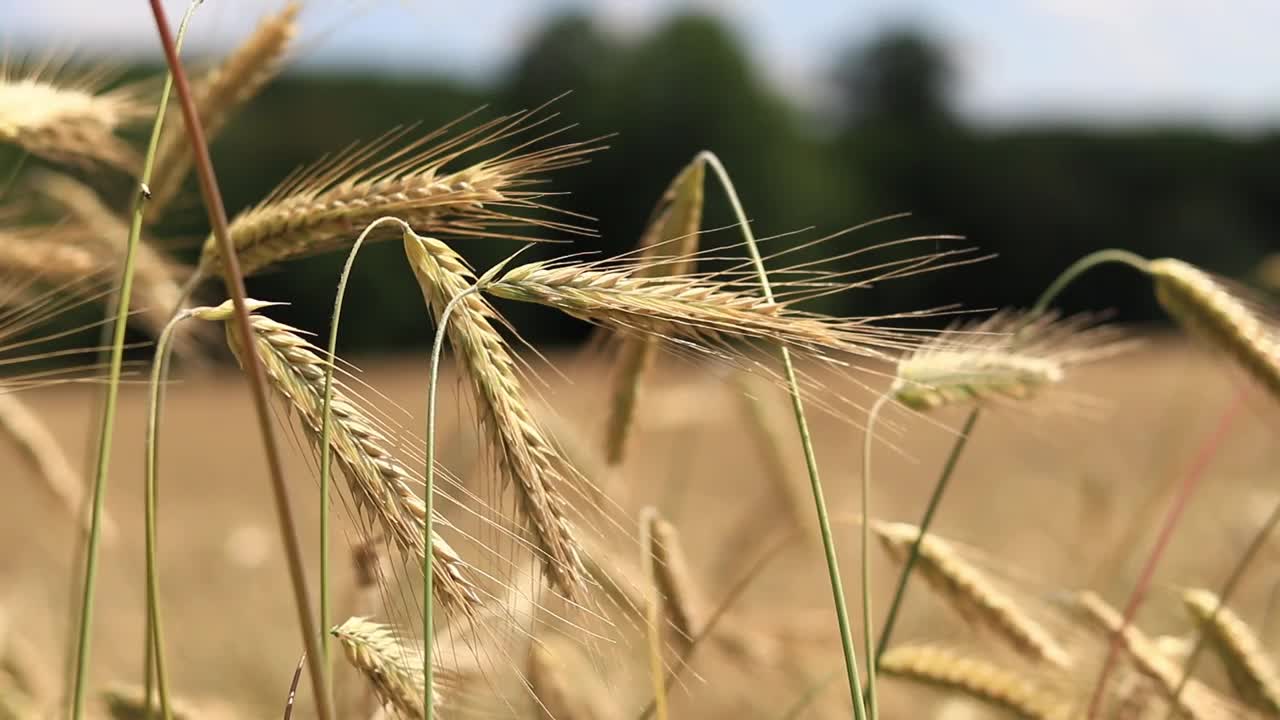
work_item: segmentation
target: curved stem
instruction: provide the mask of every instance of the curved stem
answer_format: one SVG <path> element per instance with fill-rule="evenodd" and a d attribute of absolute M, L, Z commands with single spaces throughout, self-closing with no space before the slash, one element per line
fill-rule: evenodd
<path fill-rule="evenodd" d="M 817 461 L 804 409 L 802 396 L 791 356 L 786 346 L 781 346 L 780 351 L 810 482 L 830 580 L 844 656 L 850 694 L 856 720 L 866 720 L 866 715 L 852 634 L 833 537 Z M 716 155 L 704 150 L 697 156 L 711 167 L 723 187 L 742 230 L 746 245 L 766 299 L 772 301 L 774 297 L 765 267 L 743 208 L 726 170 Z"/>
<path fill-rule="evenodd" d="M 653 702 L 658 720 L 668 720 L 666 685 L 664 681 L 660 613 L 660 595 L 655 574 L 655 559 L 651 532 L 657 512 L 655 507 L 647 506 L 640 512 L 640 525 L 639 542 L 641 553 L 641 565 L 645 582 L 645 628 L 649 665 L 649 673 L 653 695 Z"/>
<path fill-rule="evenodd" d="M 974 407 L 970 412 L 948 456 L 938 481 L 935 485 L 918 526 L 918 534 L 909 551 L 900 574 L 877 648 L 874 663 L 878 668 L 887 649 L 901 609 L 909 580 L 920 555 L 920 548 L 948 486 L 959 459 L 965 448 L 981 413 L 981 407 Z"/>
<path fill-rule="evenodd" d="M 1030 312 L 1030 317 L 1035 317 L 1044 313 L 1061 292 L 1078 277 L 1088 270 L 1099 265 L 1113 262 L 1125 264 L 1145 273 L 1148 262 L 1145 258 L 1129 251 L 1114 248 L 1096 251 L 1085 256 L 1078 260 L 1061 273 L 1047 289 L 1043 292 Z"/>
<path fill-rule="evenodd" d="M 147 193 L 143 189 L 150 179 L 175 77 L 172 72 L 167 75 L 156 113 L 141 174 L 138 180 L 140 186 L 134 197 L 131 222 L 121 276 L 110 354 L 107 388 L 102 408 L 91 510 L 90 532 L 86 550 L 83 589 L 79 619 L 71 714 L 72 720 L 79 720 L 83 716 L 91 642 L 97 573 L 97 564 L 114 429 L 114 424 L 123 360 L 124 339 L 129 311 L 137 250 L 140 240 L 143 221 L 143 209 Z M 188 22 L 198 4 L 198 0 L 192 0 L 180 23 L 178 40 L 172 45 L 175 57 Z"/>
<path fill-rule="evenodd" d="M 336 366 L 336 347 L 342 310 L 348 281 L 357 255 L 369 234 L 377 227 L 387 222 L 397 222 L 407 229 L 405 224 L 397 218 L 387 216 L 378 219 L 369 224 L 356 239 L 348 255 L 340 275 L 334 302 L 327 350 L 322 404 L 320 453 L 320 605 L 321 650 L 325 674 L 325 692 L 332 697 L 332 659 L 330 655 L 330 633 L 326 631 L 330 627 L 331 609 L 331 540 L 330 520 L 331 510 L 330 489 L 332 470 L 332 454 L 330 443 L 332 428 L 331 410 L 333 391 L 333 377 Z"/>
<path fill-rule="evenodd" d="M 870 587 L 871 578 L 870 561 L 871 534 L 870 530 L 871 516 L 870 512 L 871 458 L 874 438 L 873 429 L 877 418 L 885 403 L 891 399 L 891 391 L 887 391 L 878 397 L 868 412 L 864 437 L 861 491 L 861 562 L 862 592 L 865 656 L 868 660 L 866 691 L 869 715 L 874 720 L 878 717 L 878 704 L 876 698 L 876 678 L 878 662 L 873 662 L 871 658 L 877 658 L 873 637 L 873 626 Z"/>
<path fill-rule="evenodd" d="M 1218 592 L 1218 602 L 1210 616 L 1199 625 L 1197 641 L 1186 661 L 1182 675 L 1172 695 L 1168 719 L 1180 712 L 1178 703 L 1178 699 L 1189 682 L 1197 662 L 1205 646 L 1207 638 L 1204 628 L 1213 625 L 1222 609 L 1226 606 L 1257 554 L 1266 544 L 1280 522 L 1280 503 L 1272 511 L 1263 525 L 1255 535 Z"/>
<path fill-rule="evenodd" d="M 157 359 L 153 364 L 149 387 L 149 409 L 146 440 L 144 511 L 145 531 L 147 618 L 149 656 L 154 658 L 156 680 L 158 687 L 162 716 L 166 720 L 171 720 L 171 713 L 163 648 L 163 633 L 158 601 L 159 591 L 156 532 L 159 437 L 159 420 L 162 409 L 162 385 L 167 374 L 172 348 L 172 336 L 178 324 L 189 317 L 191 313 L 183 312 L 172 318 L 163 330 L 157 344 Z M 148 686 L 146 700 L 149 707 L 151 694 Z M 148 677 L 152 668 L 148 667 Z"/>
<path fill-rule="evenodd" d="M 453 297 L 445 306 L 438 321 L 432 347 L 426 418 L 426 437 L 425 500 L 423 575 L 424 692 L 426 720 L 432 720 L 434 713 L 434 686 L 433 567 L 431 550 L 433 533 L 435 457 L 435 430 L 437 389 L 440 359 L 449 319 L 458 303 L 481 289 L 479 285 L 473 285 Z"/>
<path fill-rule="evenodd" d="M 333 711 L 323 690 L 324 676 L 313 610 L 311 606 L 296 521 L 285 482 L 264 373 L 253 339 L 246 302 L 246 292 L 225 209 L 203 130 L 198 117 L 190 87 L 175 48 L 161 0 L 149 0 L 156 27 L 180 102 L 186 133 L 192 148 L 197 179 L 213 233 L 222 254 L 222 277 L 233 304 L 235 332 L 245 352 L 242 364 L 253 401 L 260 436 L 262 440 L 277 519 L 285 552 L 302 639 L 305 644 L 317 715 L 322 720 L 333 720 Z"/>

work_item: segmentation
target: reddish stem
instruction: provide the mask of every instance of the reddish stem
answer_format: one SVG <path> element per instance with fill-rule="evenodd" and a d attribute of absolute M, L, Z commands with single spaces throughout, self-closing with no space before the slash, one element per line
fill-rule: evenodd
<path fill-rule="evenodd" d="M 1195 490 L 1204 476 L 1211 461 L 1220 447 L 1243 406 L 1246 391 L 1240 390 L 1222 414 L 1214 430 L 1199 448 L 1167 513 L 1159 534 L 1125 606 L 1121 624 L 1111 636 L 1110 646 L 1098 678 L 1086 717 L 1092 720 L 1097 718 L 1110 674 L 1118 658 L 1123 634 L 1132 623 L 1145 598 L 1159 563 L 1170 542 L 1176 527 Z"/>

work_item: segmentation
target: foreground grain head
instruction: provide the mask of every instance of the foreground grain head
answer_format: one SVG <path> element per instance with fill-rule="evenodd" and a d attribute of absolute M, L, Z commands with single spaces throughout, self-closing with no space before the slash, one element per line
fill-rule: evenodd
<path fill-rule="evenodd" d="M 104 164 L 131 173 L 139 167 L 139 160 L 135 151 L 117 135 L 117 131 L 145 118 L 150 109 L 141 85 L 129 85 L 106 90 L 112 78 L 101 72 L 73 72 L 65 70 L 61 63 L 49 62 L 23 67 L 0 59 L 0 142 L 14 143 L 28 152 L 56 161 L 83 164 Z"/>
<path fill-rule="evenodd" d="M 409 557 L 421 559 L 428 549 L 424 547 L 425 502 L 415 493 L 413 474 L 393 455 L 388 437 L 336 381 L 331 408 L 333 415 L 330 445 L 336 464 L 346 479 L 357 508 L 367 513 L 398 548 Z M 257 352 L 271 387 L 299 420 L 304 434 L 314 449 L 320 448 L 326 362 L 318 350 L 291 328 L 257 313 L 251 316 L 251 327 Z M 437 600 L 449 610 L 467 614 L 481 602 L 468 565 L 438 532 L 433 532 L 430 549 L 435 576 Z M 227 322 L 227 340 L 238 359 L 243 357 L 231 319 L 230 301 L 217 308 L 200 309 L 196 317 Z M 449 528 L 447 521 L 438 516 L 433 519 L 433 527 Z M 253 300 L 252 308 L 259 309 L 270 304 Z"/>
<path fill-rule="evenodd" d="M 1182 593 L 1183 604 L 1208 637 L 1211 646 L 1223 663 L 1233 686 L 1246 703 L 1262 711 L 1280 715 L 1280 675 L 1272 658 L 1264 648 L 1253 630 L 1242 618 L 1229 608 L 1219 606 L 1219 599 L 1213 592 L 1201 589 L 1188 589 Z"/>
<path fill-rule="evenodd" d="M 423 662 L 421 651 L 404 640 L 390 627 L 363 618 L 353 617 L 329 631 L 341 643 L 346 658 L 368 681 L 382 705 L 392 716 L 401 720 L 424 720 L 426 716 L 424 695 Z M 443 701 L 439 687 L 433 691 L 437 710 Z"/>
<path fill-rule="evenodd" d="M 534 418 L 522 387 L 517 362 L 497 328 L 504 322 L 497 313 L 480 295 L 468 292 L 477 280 L 463 259 L 442 242 L 420 237 L 405 231 L 403 248 L 439 330 L 445 332 L 453 349 L 460 374 L 471 391 L 481 429 L 500 478 L 514 486 L 521 516 L 528 520 L 547 575 L 554 586 L 571 599 L 580 597 L 586 585 L 580 542 L 571 521 L 566 493 L 576 475 Z M 456 300 L 446 326 L 441 326 L 444 309 Z"/>
<path fill-rule="evenodd" d="M 360 229 L 385 216 L 395 216 L 420 233 L 483 237 L 521 237 L 503 229 L 520 223 L 554 229 L 579 230 L 570 225 L 527 213 L 547 208 L 542 201 L 545 193 L 532 188 L 541 174 L 583 163 L 584 156 L 600 148 L 590 143 L 569 143 L 533 149 L 526 138 L 517 151 L 497 152 L 493 157 L 454 167 L 464 157 L 528 133 L 545 121 L 534 113 L 514 113 L 454 133 L 452 125 L 401 145 L 408 131 L 396 131 L 370 145 L 356 147 L 291 176 L 260 203 L 233 218 L 229 232 L 245 276 L 291 259 L 332 251 L 350 244 Z M 203 246 L 196 272 L 200 278 L 221 276 L 221 250 L 211 235 Z"/>

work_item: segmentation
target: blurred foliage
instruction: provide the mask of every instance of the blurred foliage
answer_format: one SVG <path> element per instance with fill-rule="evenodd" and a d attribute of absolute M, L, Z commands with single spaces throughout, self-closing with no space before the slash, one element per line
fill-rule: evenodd
<path fill-rule="evenodd" d="M 1280 135 L 1244 138 L 1191 129 L 1102 130 L 1046 127 L 997 131 L 970 127 L 954 112 L 951 94 L 958 71 L 940 44 L 909 28 L 893 28 L 842 55 L 831 67 L 832 90 L 839 103 L 834 118 L 815 118 L 790 105 L 766 83 L 738 38 L 713 16 L 677 15 L 644 36 L 627 42 L 605 32 L 586 14 L 553 18 L 493 86 L 475 87 L 440 77 L 286 74 L 240 115 L 213 148 L 229 210 L 250 206 L 294 169 L 359 140 L 372 140 L 393 127 L 416 123 L 429 130 L 489 102 L 489 114 L 536 106 L 569 91 L 550 106 L 562 115 L 547 128 L 575 125 L 559 137 L 570 139 L 610 136 L 589 164 L 551 177 L 557 205 L 595 218 L 596 237 L 576 238 L 574 249 L 619 253 L 632 248 L 657 197 L 673 175 L 703 148 L 717 152 L 734 177 L 759 236 L 811 229 L 770 243 L 774 251 L 892 213 L 908 211 L 913 216 L 855 232 L 787 257 L 797 262 L 921 233 L 954 233 L 968 240 L 919 244 L 915 250 L 970 244 L 999 256 L 983 263 L 846 293 L 825 300 L 822 309 L 856 316 L 956 304 L 974 308 L 1027 304 L 1070 262 L 1092 249 L 1119 245 L 1150 256 L 1175 255 L 1227 274 L 1243 274 L 1274 244 L 1280 212 L 1272 197 L 1280 179 Z M 351 285 L 343 330 L 344 350 L 423 346 L 431 334 L 421 300 L 395 243 L 366 249 Z M 253 295 L 292 302 L 287 319 L 305 329 L 325 333 L 341 255 L 299 262 L 250 282 Z M 1071 309 L 1116 307 L 1128 321 L 1156 317 L 1146 282 L 1119 268 L 1090 274 L 1063 299 Z M 553 314 L 503 305 L 527 339 L 543 342 L 580 338 L 582 327 Z M 516 242 L 459 239 L 458 246 L 481 269 L 517 250 Z M 193 184 L 187 210 L 162 230 L 198 244 L 205 228 Z M 710 187 L 704 228 L 722 228 L 732 222 L 718 188 Z M 736 229 L 709 232 L 706 243 L 737 243 Z M 540 245 L 525 256 L 565 253 L 565 246 Z"/>

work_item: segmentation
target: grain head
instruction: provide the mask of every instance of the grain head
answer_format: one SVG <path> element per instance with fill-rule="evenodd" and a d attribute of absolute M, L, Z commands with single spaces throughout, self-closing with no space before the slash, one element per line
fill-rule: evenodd
<path fill-rule="evenodd" d="M 922 645 L 894 647 L 884 654 L 880 667 L 885 674 L 956 692 L 1029 720 L 1070 720 L 1076 716 L 1069 700 L 1039 687 L 1033 682 L 1012 671 L 1002 668 L 984 660 L 964 655 L 939 646 Z"/>
<path fill-rule="evenodd" d="M 331 634 L 339 640 L 347 659 L 368 681 L 382 705 L 394 717 L 404 720 L 426 720 L 424 696 L 423 659 L 421 651 L 404 640 L 391 627 L 358 617 L 353 617 L 330 630 Z M 443 700 L 439 688 L 435 688 L 433 694 L 437 709 Z"/>
<path fill-rule="evenodd" d="M 1248 704 L 1269 713 L 1280 714 L 1280 673 L 1251 627 L 1229 607 L 1219 607 L 1219 599 L 1213 592 L 1201 589 L 1188 589 L 1182 593 L 1183 605 L 1201 626 L 1215 652 L 1222 661 L 1237 692 Z"/>

